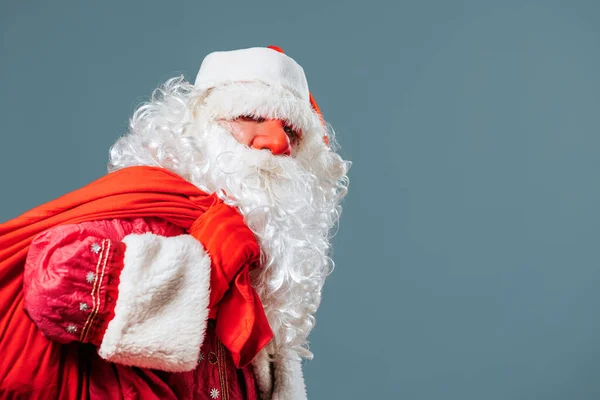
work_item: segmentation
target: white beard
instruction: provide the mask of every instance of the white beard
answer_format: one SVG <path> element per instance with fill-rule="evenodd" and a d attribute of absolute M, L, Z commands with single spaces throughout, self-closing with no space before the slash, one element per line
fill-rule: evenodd
<path fill-rule="evenodd" d="M 238 207 L 250 229 L 254 232 L 262 248 L 261 267 L 252 272 L 253 284 L 261 299 L 270 325 L 274 333 L 274 339 L 269 348 L 270 353 L 277 354 L 286 349 L 292 349 L 308 359 L 313 355 L 307 348 L 307 337 L 314 325 L 314 315 L 320 303 L 322 286 L 334 263 L 329 257 L 331 228 L 337 223 L 341 211 L 340 202 L 346 193 L 348 164 L 336 154 L 326 149 L 307 157 L 274 156 L 269 151 L 251 149 L 237 142 L 222 123 L 207 120 L 200 114 L 195 120 L 186 112 L 190 120 L 186 122 L 179 121 L 179 128 L 164 129 L 164 121 L 155 121 L 166 113 L 165 106 L 159 104 L 154 115 L 147 113 L 139 117 L 139 133 L 135 128 L 135 114 L 132 123 L 132 132 L 119 140 L 111 150 L 110 170 L 133 165 L 158 165 L 173 171 L 209 193 L 216 192 L 227 204 Z M 173 104 L 186 104 L 180 101 Z"/>
<path fill-rule="evenodd" d="M 247 224 L 259 240 L 263 254 L 261 269 L 255 271 L 253 282 L 262 301 L 271 327 L 276 334 L 273 346 L 276 353 L 279 347 L 294 348 L 307 356 L 307 352 L 300 350 L 314 324 L 314 315 L 320 302 L 323 283 L 333 264 L 328 256 L 330 245 L 329 233 L 339 214 L 339 199 L 336 192 L 335 184 L 329 183 L 294 158 L 274 155 L 267 150 L 250 149 L 236 141 L 224 125 L 215 122 L 199 121 L 195 132 L 202 132 L 196 143 L 203 160 L 203 175 L 192 182 L 210 192 L 219 192 L 226 203 L 238 207 L 244 216 Z"/>

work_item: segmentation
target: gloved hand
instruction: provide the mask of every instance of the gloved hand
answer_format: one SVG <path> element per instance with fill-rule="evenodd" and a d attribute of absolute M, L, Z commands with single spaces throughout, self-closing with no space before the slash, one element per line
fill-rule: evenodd
<path fill-rule="evenodd" d="M 194 222 L 188 233 L 201 242 L 211 259 L 211 288 L 209 308 L 213 308 L 222 298 L 240 269 L 246 266 L 257 264 L 260 258 L 260 248 L 254 235 L 245 223 L 242 215 L 235 208 L 220 202 L 210 208 Z"/>

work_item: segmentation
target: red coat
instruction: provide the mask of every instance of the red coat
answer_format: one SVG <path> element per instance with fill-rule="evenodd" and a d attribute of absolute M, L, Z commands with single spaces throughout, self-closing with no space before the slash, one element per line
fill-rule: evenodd
<path fill-rule="evenodd" d="M 124 252 L 126 245 L 122 241 L 127 235 L 151 232 L 164 237 L 175 237 L 185 234 L 184 229 L 163 220 L 135 218 L 98 221 L 56 227 L 41 234 L 32 242 L 26 264 L 24 288 L 25 308 L 42 333 L 54 341 L 79 347 L 80 359 L 86 357 L 89 399 L 117 399 L 121 398 L 162 399 L 248 399 L 253 400 L 257 398 L 256 384 L 251 365 L 241 369 L 236 368 L 229 352 L 216 337 L 213 320 L 209 322 L 195 369 L 185 372 L 165 372 L 151 369 L 137 368 L 111 363 L 101 358 L 93 347 L 79 344 L 83 340 L 99 347 L 109 323 L 114 317 L 115 304 L 119 297 L 119 276 L 123 268 Z M 95 276 L 99 258 L 103 261 L 104 269 L 102 280 L 98 282 L 98 302 L 93 297 L 92 288 L 101 276 Z M 89 330 L 82 330 L 94 312 L 93 303 L 99 304 Z M 113 250 L 105 254 L 99 245 L 104 241 L 110 243 Z M 152 257 L 145 259 L 152 262 Z"/>
<path fill-rule="evenodd" d="M 202 213 L 215 204 L 216 198 L 204 194 L 192 185 L 169 171 L 148 167 L 133 167 L 112 173 L 85 187 L 27 213 L 16 219 L 0 225 L 0 394 L 2 398 L 61 398 L 72 399 L 88 397 L 91 386 L 90 374 L 96 367 L 93 346 L 78 343 L 62 345 L 41 335 L 37 326 L 24 313 L 23 290 L 23 274 L 24 262 L 33 238 L 42 232 L 61 225 L 128 217 L 158 216 L 184 229 L 189 229 Z M 240 280 L 239 276 L 247 276 L 247 267 L 241 275 L 216 268 L 211 268 L 211 280 L 213 269 L 234 280 L 218 306 L 230 305 L 240 313 L 221 313 L 216 320 L 215 333 L 226 339 L 228 348 L 242 349 L 241 354 L 249 357 L 268 342 L 271 334 L 261 306 L 247 279 Z M 140 369 L 139 382 L 152 386 L 159 382 Z M 113 347 L 107 350 L 108 355 L 119 356 L 119 342 L 113 340 Z M 101 330 L 84 327 L 92 341 Z M 93 288 L 93 301 L 98 301 L 109 286 L 104 291 Z M 101 307 L 94 303 L 98 318 L 94 323 L 101 325 Z M 105 364 L 116 370 L 120 368 L 117 364 Z M 118 258 L 118 245 L 111 248 Z M 126 292 L 119 293 L 119 298 L 125 296 Z M 128 387 L 127 381 L 118 381 Z M 209 330 L 206 335 L 207 341 L 211 334 Z M 221 218 L 208 217 L 208 221 Z M 108 274 L 102 277 L 107 279 L 112 275 Z M 115 335 L 105 335 L 114 339 Z M 110 266 L 108 262 L 102 268 Z"/>

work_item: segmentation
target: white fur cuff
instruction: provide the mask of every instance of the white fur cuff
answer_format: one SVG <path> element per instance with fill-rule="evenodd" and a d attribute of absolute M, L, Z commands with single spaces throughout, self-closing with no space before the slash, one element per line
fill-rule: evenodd
<path fill-rule="evenodd" d="M 98 352 L 101 357 L 109 361 L 122 364 L 168 371 L 188 371 L 196 367 L 201 345 L 204 339 L 208 315 L 210 272 L 210 259 L 201 244 L 189 235 L 166 237 L 146 233 L 128 235 L 123 240 L 127 247 L 124 257 L 124 267 L 120 277 L 119 294 L 115 307 L 115 316 L 109 323 Z"/>

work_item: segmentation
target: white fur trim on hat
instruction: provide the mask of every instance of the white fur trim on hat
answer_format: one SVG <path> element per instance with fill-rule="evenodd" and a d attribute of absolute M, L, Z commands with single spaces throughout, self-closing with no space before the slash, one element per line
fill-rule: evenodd
<path fill-rule="evenodd" d="M 111 362 L 134 366 L 175 372 L 192 370 L 196 367 L 199 354 L 204 338 L 208 315 L 210 272 L 210 259 L 201 244 L 190 235 L 163 237 L 150 233 L 128 235 L 122 240 L 127 246 L 124 258 L 124 267 L 120 276 L 119 293 L 114 312 L 115 316 L 109 323 L 98 352 L 101 357 Z"/>
<path fill-rule="evenodd" d="M 271 86 L 283 87 L 290 91 L 304 101 L 309 102 L 309 90 L 303 68 L 288 56 L 273 49 L 256 47 L 252 48 L 230 51 L 213 52 L 206 56 L 202 63 L 195 81 L 195 86 L 199 89 L 204 90 L 233 83 L 254 82 L 261 82 Z"/>
<path fill-rule="evenodd" d="M 198 95 L 197 100 L 202 111 L 209 120 L 233 120 L 241 116 L 253 116 L 271 119 L 282 119 L 303 133 L 297 153 L 300 154 L 307 150 L 314 156 L 316 147 L 325 151 L 327 147 L 322 139 L 327 133 L 326 129 L 317 113 L 308 102 L 303 101 L 284 88 L 271 86 L 257 82 L 251 83 L 236 83 L 211 89 L 205 93 Z"/>

